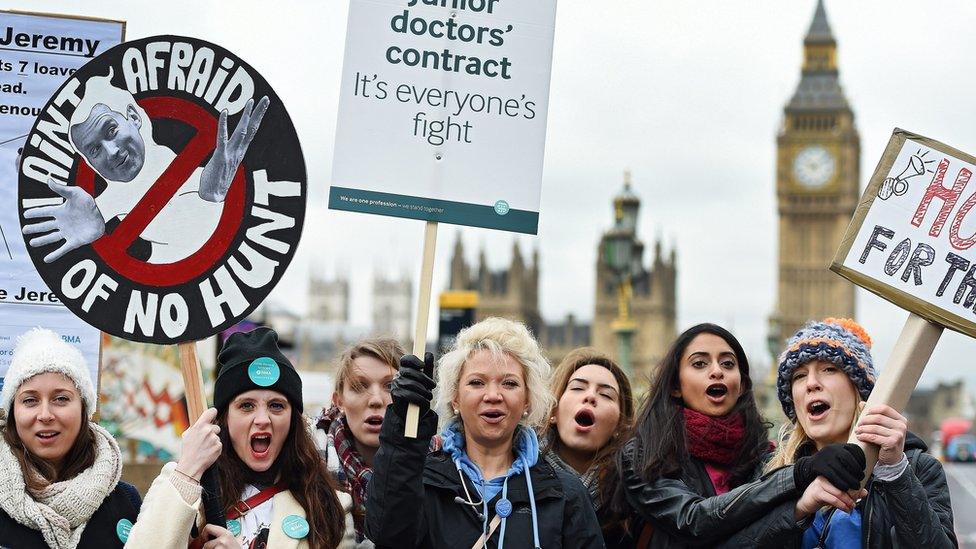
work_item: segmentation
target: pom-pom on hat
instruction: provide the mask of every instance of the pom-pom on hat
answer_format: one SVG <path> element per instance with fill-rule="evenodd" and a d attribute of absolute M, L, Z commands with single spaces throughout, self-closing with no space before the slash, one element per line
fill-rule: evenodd
<path fill-rule="evenodd" d="M 851 379 L 862 400 L 866 400 L 873 388 L 877 377 L 870 351 L 871 339 L 861 325 L 850 319 L 827 318 L 822 321 L 810 322 L 798 331 L 789 341 L 779 360 L 777 383 L 778 396 L 785 414 L 792 420 L 796 419 L 792 393 L 792 375 L 796 368 L 813 361 L 821 360 L 835 364 Z"/>
<path fill-rule="evenodd" d="M 219 371 L 214 386 L 214 406 L 221 411 L 239 394 L 254 389 L 268 389 L 282 393 L 299 413 L 303 413 L 302 386 L 301 378 L 291 363 L 278 347 L 278 334 L 270 328 L 259 327 L 249 332 L 240 332 L 232 334 L 224 344 L 218 356 Z"/>
<path fill-rule="evenodd" d="M 60 373 L 73 381 L 87 408 L 88 420 L 92 418 L 96 408 L 97 396 L 85 359 L 79 350 L 66 342 L 56 333 L 50 330 L 41 328 L 34 328 L 19 336 L 11 360 L 10 366 L 3 380 L 3 386 L 0 392 L 0 408 L 9 414 L 16 392 L 25 381 L 37 375 L 50 372 Z"/>

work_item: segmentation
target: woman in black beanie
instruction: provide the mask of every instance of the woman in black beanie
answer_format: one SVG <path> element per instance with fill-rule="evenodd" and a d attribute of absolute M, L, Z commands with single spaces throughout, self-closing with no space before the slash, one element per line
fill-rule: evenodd
<path fill-rule="evenodd" d="M 300 377 L 288 359 L 279 350 L 275 331 L 262 327 L 251 332 L 232 334 L 218 356 L 219 370 L 214 389 L 214 406 L 184 433 L 180 462 L 167 464 L 146 495 L 139 518 L 128 539 L 132 547 L 185 547 L 199 513 L 201 491 L 199 480 L 206 469 L 216 462 L 221 501 L 228 520 L 228 529 L 207 524 L 201 537 L 209 541 L 205 547 L 268 547 L 305 548 L 338 547 L 351 517 L 343 517 L 350 503 L 348 495 L 339 494 L 318 453 L 302 415 L 303 409 Z"/>

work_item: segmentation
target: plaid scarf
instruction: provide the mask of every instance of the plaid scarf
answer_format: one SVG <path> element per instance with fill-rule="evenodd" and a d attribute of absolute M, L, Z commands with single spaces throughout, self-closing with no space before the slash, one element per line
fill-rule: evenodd
<path fill-rule="evenodd" d="M 365 461 L 356 448 L 355 441 L 345 417 L 337 407 L 334 406 L 325 411 L 317 423 L 318 428 L 327 429 L 328 444 L 335 448 L 341 464 L 341 468 L 335 476 L 340 488 L 351 495 L 353 502 L 353 515 L 356 532 L 357 540 L 361 542 L 364 537 L 364 522 L 368 483 L 372 476 L 373 470 Z"/>
<path fill-rule="evenodd" d="M 569 473 L 578 477 L 590 496 L 591 500 L 595 507 L 599 507 L 600 503 L 599 490 L 599 468 L 595 465 L 590 467 L 588 471 L 581 473 L 575 470 L 560 457 L 555 449 L 555 441 L 558 440 L 558 435 L 554 433 L 554 428 L 547 429 L 540 442 L 540 446 L 543 450 L 542 455 L 543 459 L 551 466 L 555 469 Z"/>

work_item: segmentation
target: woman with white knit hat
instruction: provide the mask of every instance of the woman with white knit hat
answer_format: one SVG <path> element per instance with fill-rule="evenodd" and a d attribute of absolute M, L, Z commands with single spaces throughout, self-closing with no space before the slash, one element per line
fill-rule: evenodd
<path fill-rule="evenodd" d="M 108 431 L 91 421 L 97 397 L 86 363 L 80 352 L 50 330 L 34 328 L 19 338 L 0 392 L 0 409 L 5 416 L 0 425 L 0 546 L 30 549 L 54 548 L 58 549 L 123 547 L 129 530 L 138 515 L 141 501 L 135 487 L 120 481 L 122 466 L 120 449 Z"/>

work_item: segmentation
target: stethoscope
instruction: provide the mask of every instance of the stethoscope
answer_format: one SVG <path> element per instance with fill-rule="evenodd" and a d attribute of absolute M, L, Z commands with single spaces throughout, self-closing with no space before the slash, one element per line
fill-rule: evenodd
<path fill-rule="evenodd" d="M 477 509 L 484 506 L 484 499 L 480 497 L 478 502 L 474 502 L 470 494 L 458 461 L 454 459 L 454 463 L 458 472 L 463 489 L 465 493 L 466 499 L 459 496 L 454 498 L 455 503 L 471 506 L 477 515 L 479 520 L 483 522 L 485 521 L 485 515 Z"/>

